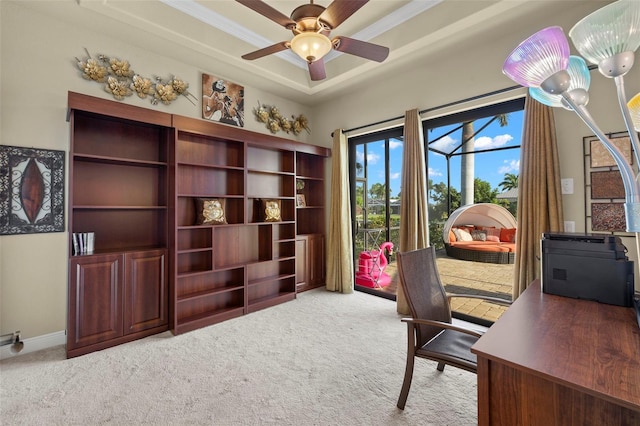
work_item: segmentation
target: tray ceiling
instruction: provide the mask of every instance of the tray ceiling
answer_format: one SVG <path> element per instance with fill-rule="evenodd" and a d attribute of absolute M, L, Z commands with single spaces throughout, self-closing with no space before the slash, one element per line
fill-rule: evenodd
<path fill-rule="evenodd" d="M 389 58 L 380 63 L 333 51 L 325 57 L 327 79 L 315 82 L 310 81 L 306 63 L 289 50 L 251 61 L 243 60 L 242 55 L 293 37 L 290 31 L 233 0 L 69 0 L 47 1 L 32 0 L 21 3 L 79 25 L 85 25 L 110 36 L 127 40 L 131 43 L 163 55 L 178 59 L 201 69 L 243 84 L 256 87 L 305 104 L 318 102 L 345 90 L 355 81 L 396 75 L 405 66 L 446 49 L 456 54 L 452 46 L 478 39 L 484 35 L 496 36 L 496 32 L 507 34 L 514 31 L 521 20 L 553 15 L 576 5 L 582 0 L 486 0 L 371 0 L 334 30 L 330 36 L 342 35 L 390 47 Z M 269 5 L 288 16 L 294 8 L 306 2 L 289 0 L 266 0 Z M 317 5 L 328 6 L 332 0 L 314 0 Z"/>

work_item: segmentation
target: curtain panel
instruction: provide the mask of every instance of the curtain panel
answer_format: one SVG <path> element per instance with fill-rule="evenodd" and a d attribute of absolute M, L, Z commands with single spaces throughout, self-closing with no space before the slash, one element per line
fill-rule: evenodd
<path fill-rule="evenodd" d="M 521 154 L 517 214 L 518 230 L 517 234 L 513 292 L 513 301 L 517 298 L 533 280 L 540 277 L 541 264 L 540 241 L 544 232 L 559 232 L 564 229 L 560 179 L 560 171 L 554 118 L 552 109 L 527 96 L 525 104 L 525 114 L 523 126 L 523 136 Z"/>
<path fill-rule="evenodd" d="M 352 293 L 354 289 L 354 273 L 353 256 L 352 225 L 350 203 L 350 188 L 348 170 L 348 152 L 347 139 L 341 129 L 336 129 L 334 133 L 332 156 L 331 193 L 327 254 L 327 267 L 326 290 L 344 293 Z"/>
<path fill-rule="evenodd" d="M 428 238 L 428 224 L 426 168 L 423 133 L 418 110 L 414 109 L 405 112 L 403 162 L 401 183 L 400 222 L 400 251 L 405 252 L 427 247 L 429 243 Z M 397 292 L 397 312 L 404 315 L 411 314 L 408 305 L 401 283 L 399 281 Z"/>

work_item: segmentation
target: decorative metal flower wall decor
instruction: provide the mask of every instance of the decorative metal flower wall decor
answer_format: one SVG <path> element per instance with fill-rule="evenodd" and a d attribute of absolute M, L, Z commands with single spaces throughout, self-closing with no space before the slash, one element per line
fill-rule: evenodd
<path fill-rule="evenodd" d="M 132 70 L 128 61 L 109 57 L 99 53 L 96 58 L 92 58 L 88 51 L 86 51 L 87 57 L 83 60 L 76 58 L 77 66 L 81 72 L 83 78 L 104 84 L 104 90 L 113 95 L 115 99 L 122 100 L 135 92 L 141 99 L 151 98 L 151 102 L 154 106 L 160 102 L 167 105 L 176 100 L 179 95 L 185 96 L 192 104 L 196 105 L 197 98 L 187 90 L 190 84 L 174 76 L 166 80 L 154 75 L 153 79 L 140 76 Z"/>
<path fill-rule="evenodd" d="M 302 130 L 306 130 L 310 134 L 310 130 L 307 118 L 303 115 L 293 116 L 289 119 L 283 116 L 279 111 L 277 107 L 258 103 L 258 107 L 253 109 L 257 121 L 264 123 L 269 130 L 274 134 L 280 131 L 287 133 L 293 132 L 297 136 Z"/>

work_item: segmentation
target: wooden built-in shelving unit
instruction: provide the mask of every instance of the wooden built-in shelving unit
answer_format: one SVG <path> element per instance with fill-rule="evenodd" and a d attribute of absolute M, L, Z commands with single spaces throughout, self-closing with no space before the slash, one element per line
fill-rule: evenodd
<path fill-rule="evenodd" d="M 324 285 L 324 160 L 330 153 L 328 149 L 299 143 L 211 122 L 157 112 L 69 92 L 69 119 L 71 126 L 69 220 L 71 232 L 95 232 L 95 252 L 89 255 L 77 255 L 70 249 L 68 356 L 75 356 L 169 329 L 176 335 L 294 299 L 297 292 Z M 196 201 L 199 197 L 224 199 L 225 224 L 197 224 Z M 275 199 L 280 203 L 281 221 L 264 222 L 260 209 L 262 199 Z M 305 180 L 306 207 L 296 206 L 296 179 Z"/>

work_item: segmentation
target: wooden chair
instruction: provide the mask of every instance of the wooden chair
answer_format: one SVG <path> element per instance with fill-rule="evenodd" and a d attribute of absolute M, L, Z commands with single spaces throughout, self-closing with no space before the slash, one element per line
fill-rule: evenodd
<path fill-rule="evenodd" d="M 471 353 L 470 348 L 482 334 L 481 326 L 474 329 L 453 325 L 450 307 L 451 297 L 479 298 L 502 304 L 511 304 L 508 300 L 473 295 L 447 294 L 441 282 L 437 267 L 435 248 L 430 247 L 397 254 L 397 262 L 399 277 L 413 318 L 403 318 L 402 321 L 408 324 L 408 341 L 406 367 L 403 384 L 397 404 L 398 408 L 403 409 L 411 386 L 415 357 L 425 358 L 438 362 L 437 370 L 443 371 L 446 364 L 476 373 L 478 368 L 475 354 Z"/>

